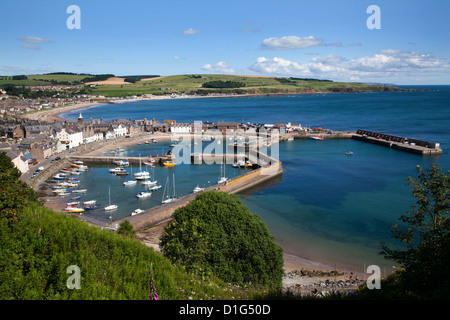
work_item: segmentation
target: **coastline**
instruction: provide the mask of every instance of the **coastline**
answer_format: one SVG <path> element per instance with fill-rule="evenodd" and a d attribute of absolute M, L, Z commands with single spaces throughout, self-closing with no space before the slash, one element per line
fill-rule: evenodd
<path fill-rule="evenodd" d="M 22 116 L 26 118 L 32 120 L 36 120 L 44 122 L 64 121 L 65 119 L 60 117 L 59 115 L 65 113 L 76 110 L 104 104 L 105 103 L 93 102 L 86 102 L 58 107 L 48 110 L 42 110 L 32 113 L 27 113 Z"/>
<path fill-rule="evenodd" d="M 80 110 L 91 107 L 100 105 L 124 103 L 128 103 L 142 101 L 164 100 L 183 99 L 188 99 L 229 98 L 252 97 L 267 97 L 286 96 L 299 95 L 330 94 L 334 92 L 315 92 L 313 93 L 281 93 L 259 94 L 228 94 L 204 96 L 190 96 L 184 95 L 175 97 L 175 98 L 168 96 L 159 96 L 151 98 L 128 99 L 124 100 L 117 100 L 97 102 L 86 102 L 62 106 L 47 110 L 40 110 L 36 112 L 24 114 L 21 116 L 31 120 L 36 120 L 44 122 L 64 121 L 67 120 L 59 115 L 76 110 Z"/>
<path fill-rule="evenodd" d="M 286 245 L 280 244 L 283 249 L 284 269 L 286 274 L 295 274 L 302 270 L 306 270 L 328 274 L 334 270 L 335 268 L 328 265 L 323 261 L 318 260 L 313 257 L 309 259 L 301 256 L 301 252 L 292 253 Z M 58 115 L 75 110 L 106 104 L 102 102 L 96 102 L 94 103 L 83 103 L 60 107 L 54 109 L 41 111 L 31 114 L 25 115 L 27 118 L 45 121 L 65 120 Z M 119 146 L 122 147 L 134 145 L 152 137 L 159 139 L 170 139 L 170 136 L 162 134 L 154 135 L 143 135 L 129 139 L 114 140 L 107 143 L 100 143 L 97 149 L 90 145 L 80 149 L 79 153 L 91 153 L 87 149 L 95 150 L 96 153 Z M 159 239 L 165 225 L 171 221 L 169 220 L 143 231 L 139 232 L 136 237 L 139 241 L 155 250 L 159 251 Z M 42 198 L 45 206 L 54 210 L 64 213 L 63 210 L 65 204 L 62 200 L 53 196 Z M 357 274 L 362 275 L 362 272 L 355 272 L 353 266 L 347 265 L 336 268 L 337 271 L 346 275 Z M 287 282 L 283 280 L 283 284 L 288 287 L 297 285 L 304 282 L 303 277 L 298 277 L 294 276 L 289 278 Z M 122 103 L 140 101 L 145 100 L 143 99 L 137 99 L 117 102 L 115 103 Z M 215 96 L 209 96 L 207 97 L 188 97 L 191 98 L 224 98 Z M 168 96 L 161 99 L 173 99 Z M 316 281 L 317 276 L 310 279 Z M 247 97 L 255 95 L 240 95 Z M 145 99 L 146 100 L 157 100 L 155 99 Z M 323 279 L 323 275 L 318 278 Z M 227 96 L 230 97 L 238 97 L 236 96 Z M 184 99 L 180 97 L 176 99 Z"/>

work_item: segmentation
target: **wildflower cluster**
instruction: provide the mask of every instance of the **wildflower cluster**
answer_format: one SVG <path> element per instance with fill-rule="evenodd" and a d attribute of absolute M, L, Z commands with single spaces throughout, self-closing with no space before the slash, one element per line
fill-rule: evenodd
<path fill-rule="evenodd" d="M 150 292 L 149 299 L 152 300 L 158 300 L 159 298 L 155 285 L 155 283 L 154 278 L 152 264 L 150 269 L 151 273 L 150 288 Z"/>

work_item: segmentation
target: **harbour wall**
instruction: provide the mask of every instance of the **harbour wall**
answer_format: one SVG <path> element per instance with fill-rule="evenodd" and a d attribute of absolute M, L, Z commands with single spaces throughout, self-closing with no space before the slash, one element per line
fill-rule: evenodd
<path fill-rule="evenodd" d="M 437 155 L 442 154 L 442 150 L 439 143 L 434 142 L 430 142 L 421 140 L 397 136 L 374 132 L 365 130 L 357 130 L 356 134 L 352 136 L 353 139 L 361 141 L 379 145 L 398 150 L 416 154 L 425 155 Z"/>

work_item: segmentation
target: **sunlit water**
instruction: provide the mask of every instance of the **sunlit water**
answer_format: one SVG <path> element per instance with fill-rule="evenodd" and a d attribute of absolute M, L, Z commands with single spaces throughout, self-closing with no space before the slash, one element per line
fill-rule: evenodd
<path fill-rule="evenodd" d="M 393 264 L 384 260 L 377 254 L 380 249 L 380 240 L 392 244 L 389 227 L 398 222 L 400 215 L 405 214 L 414 203 L 406 178 L 417 174 L 416 166 L 420 165 L 427 169 L 433 162 L 448 170 L 450 166 L 448 151 L 450 144 L 450 86 L 436 86 L 436 91 L 418 92 L 310 95 L 276 97 L 233 98 L 221 99 L 180 99 L 136 102 L 124 104 L 98 106 L 81 111 L 85 119 L 102 117 L 106 120 L 125 118 L 140 119 L 174 119 L 178 122 L 192 122 L 197 120 L 250 122 L 255 123 L 294 122 L 309 126 L 319 126 L 335 130 L 352 130 L 363 129 L 431 141 L 440 142 L 445 154 L 438 156 L 420 156 L 352 140 L 327 140 L 323 141 L 301 140 L 283 142 L 279 144 L 280 158 L 284 171 L 281 180 L 240 196 L 243 202 L 263 219 L 278 242 L 284 246 L 285 251 L 331 264 L 352 264 L 363 269 L 363 265 L 378 264 L 390 272 Z M 101 199 L 102 203 L 107 203 L 109 186 L 112 201 L 119 203 L 119 210 L 112 214 L 112 219 L 119 219 L 129 214 L 137 207 L 144 209 L 156 205 L 161 201 L 162 189 L 144 201 L 134 198 L 140 187 L 124 187 L 120 182 L 129 178 L 111 176 L 106 167 L 95 167 L 80 178 L 90 191 L 89 197 Z M 164 184 L 168 175 L 171 180 L 174 172 L 177 195 L 188 194 L 196 185 L 205 186 L 212 182 L 216 183 L 220 173 L 220 165 L 181 165 L 174 168 L 155 167 L 155 177 Z M 135 156 L 161 153 L 169 151 L 168 143 L 151 145 L 139 145 L 128 149 L 127 154 Z M 227 176 L 231 177 L 244 171 L 227 166 Z M 75 120 L 78 116 L 79 111 L 75 111 L 64 116 Z M 98 219 L 108 219 L 109 214 L 98 212 Z M 350 150 L 355 153 L 350 156 L 344 153 Z"/>

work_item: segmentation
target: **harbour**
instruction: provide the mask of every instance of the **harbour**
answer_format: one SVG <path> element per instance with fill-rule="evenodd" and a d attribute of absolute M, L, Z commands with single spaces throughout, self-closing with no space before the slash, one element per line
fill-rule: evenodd
<path fill-rule="evenodd" d="M 239 114 L 244 114 L 256 104 L 261 112 L 252 114 L 255 122 L 284 121 L 281 117 L 273 113 L 270 107 L 273 102 L 303 121 L 310 128 L 330 128 L 330 131 L 311 130 L 311 134 L 300 134 L 280 135 L 279 149 L 283 172 L 274 179 L 236 193 L 246 206 L 263 220 L 287 254 L 313 261 L 319 261 L 329 264 L 363 266 L 362 261 L 383 265 L 384 261 L 377 254 L 380 239 L 389 243 L 390 239 L 389 227 L 397 222 L 397 217 L 406 212 L 414 202 L 405 183 L 406 177 L 415 175 L 417 164 L 426 167 L 433 163 L 445 167 L 449 165 L 446 151 L 450 145 L 445 119 L 448 112 L 442 108 L 435 111 L 441 115 L 436 119 L 415 105 L 414 113 L 409 112 L 411 104 L 405 105 L 402 100 L 413 95 L 417 105 L 424 103 L 432 96 L 446 95 L 444 90 L 403 94 L 361 94 L 317 95 L 296 97 L 238 98 L 226 101 L 219 99 L 191 99 L 188 103 L 196 106 L 195 111 L 183 112 L 179 107 L 175 109 L 185 121 L 191 119 L 194 112 L 194 119 L 208 119 L 212 114 L 219 119 L 234 121 L 242 118 L 227 117 L 223 110 L 239 109 Z M 117 160 L 125 156 L 144 157 L 168 152 L 171 139 L 169 134 L 157 133 L 160 144 L 145 144 L 152 136 L 124 138 L 107 142 L 103 141 L 99 147 L 87 145 L 79 147 L 79 151 L 85 148 L 93 155 L 101 156 L 120 147 L 126 150 Z M 394 136 L 417 138 L 424 141 L 438 141 L 443 152 L 435 156 L 422 156 L 396 149 L 359 141 L 352 138 L 361 127 L 372 132 L 384 132 Z M 219 166 L 190 165 L 176 166 L 170 169 L 155 165 L 157 175 L 162 175 L 164 183 L 166 171 L 176 172 L 177 188 L 181 191 L 180 198 L 190 194 L 196 185 L 207 188 L 217 181 Z M 105 179 L 97 176 L 115 166 L 111 163 L 91 170 L 97 177 L 97 182 L 86 189 L 96 192 L 100 184 L 103 194 L 96 196 L 107 201 L 107 185 L 111 184 L 111 194 L 121 201 L 131 201 L 135 194 L 123 193 L 123 186 L 113 187 L 113 181 L 127 178 L 111 177 L 105 172 Z M 161 212 L 170 207 L 161 205 L 161 197 L 156 193 L 149 198 L 138 203 L 154 201 L 153 208 L 158 207 Z M 168 100 L 151 103 L 161 105 L 160 117 L 166 117 L 162 105 L 182 105 L 181 101 Z M 369 97 L 378 103 L 377 110 L 362 107 Z M 186 169 L 196 180 L 183 182 L 186 186 L 184 192 L 181 183 Z M 140 205 L 130 206 L 119 220 L 126 218 L 138 207 L 145 208 Z M 106 215 L 98 218 L 101 226 L 113 225 Z M 239 175 L 245 173 L 228 165 L 227 172 Z M 101 106 L 91 110 L 93 118 L 103 112 Z M 297 103 L 303 103 L 304 109 L 292 109 Z M 134 104 L 134 110 L 141 110 L 143 103 Z M 311 139 L 314 135 L 322 135 L 323 141 Z M 393 117 L 388 119 L 381 115 L 389 111 Z M 230 106 L 229 109 L 216 108 L 216 104 Z M 87 219 L 94 216 L 90 212 L 81 217 Z M 70 156 L 82 155 L 74 151 Z M 74 118 L 78 118 L 78 112 L 74 112 Z M 351 150 L 354 155 L 345 155 Z M 153 105 L 148 101 L 147 109 Z M 82 112 L 89 114 L 90 108 Z"/>

